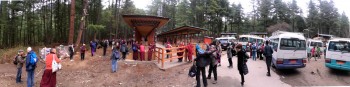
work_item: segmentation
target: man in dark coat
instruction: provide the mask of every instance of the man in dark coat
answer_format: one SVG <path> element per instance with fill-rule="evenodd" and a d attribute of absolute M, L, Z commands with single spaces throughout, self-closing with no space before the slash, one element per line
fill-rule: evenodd
<path fill-rule="evenodd" d="M 267 76 L 271 76 L 270 71 L 271 64 L 272 62 L 272 58 L 273 50 L 271 46 L 269 45 L 269 41 L 266 41 L 266 47 L 265 45 L 264 49 L 263 53 L 264 52 L 263 54 L 266 58 L 266 62 L 268 73 L 267 71 Z"/>

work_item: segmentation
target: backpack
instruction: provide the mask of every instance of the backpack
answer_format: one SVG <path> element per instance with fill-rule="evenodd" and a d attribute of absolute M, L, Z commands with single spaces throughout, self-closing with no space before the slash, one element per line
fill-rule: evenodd
<path fill-rule="evenodd" d="M 137 50 L 136 46 L 133 46 L 132 49 L 133 51 L 137 51 Z"/>
<path fill-rule="evenodd" d="M 16 65 L 18 64 L 18 57 L 17 59 L 18 55 L 16 55 L 14 59 L 13 64 Z"/>
<path fill-rule="evenodd" d="M 32 65 L 35 65 L 36 64 L 38 59 L 36 54 L 33 52 L 30 56 L 30 62 L 28 62 Z"/>

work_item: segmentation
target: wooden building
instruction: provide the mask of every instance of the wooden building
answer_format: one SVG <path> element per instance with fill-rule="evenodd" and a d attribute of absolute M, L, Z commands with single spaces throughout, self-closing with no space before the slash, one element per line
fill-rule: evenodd
<path fill-rule="evenodd" d="M 200 41 L 203 42 L 203 37 L 204 37 L 202 33 L 200 32 L 204 31 L 208 31 L 206 29 L 198 28 L 200 27 L 186 26 L 181 26 L 183 27 L 179 27 L 165 32 L 163 32 L 157 35 L 158 39 L 158 41 L 164 42 L 163 43 L 163 44 L 167 42 L 172 42 L 170 43 L 175 44 L 180 41 L 183 42 L 187 43 L 191 42 L 194 43 L 192 42 L 196 42 Z"/>

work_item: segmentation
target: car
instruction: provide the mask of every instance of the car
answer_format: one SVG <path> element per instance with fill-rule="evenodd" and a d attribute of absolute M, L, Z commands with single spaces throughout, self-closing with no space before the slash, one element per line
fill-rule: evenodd
<path fill-rule="evenodd" d="M 219 37 L 221 38 L 216 38 L 215 40 L 220 42 L 221 44 L 221 48 L 224 50 L 226 50 L 230 43 L 231 44 L 230 40 L 231 41 L 232 40 L 236 40 L 236 38 L 234 37 Z"/>

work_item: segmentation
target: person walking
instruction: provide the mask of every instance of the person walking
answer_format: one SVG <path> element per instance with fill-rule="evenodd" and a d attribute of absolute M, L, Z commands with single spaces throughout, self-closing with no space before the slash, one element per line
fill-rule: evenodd
<path fill-rule="evenodd" d="M 28 53 L 26 59 L 25 58 L 26 62 L 27 80 L 27 87 L 33 87 L 34 85 L 34 72 L 36 68 L 36 64 L 38 59 L 36 54 L 32 49 L 31 47 L 28 47 L 27 50 Z"/>
<path fill-rule="evenodd" d="M 84 43 L 80 48 L 81 56 L 81 60 L 84 60 L 85 58 L 85 54 L 86 48 Z"/>
<path fill-rule="evenodd" d="M 311 54 L 311 50 L 308 46 L 306 49 L 307 49 L 307 58 L 309 62 L 311 57 L 312 58 Z"/>
<path fill-rule="evenodd" d="M 191 62 L 192 62 L 193 51 L 193 47 L 191 43 L 192 42 L 189 42 L 186 47 L 187 55 L 188 53 L 187 57 L 190 63 Z"/>
<path fill-rule="evenodd" d="M 151 61 L 153 58 L 153 53 L 155 49 L 155 42 L 153 42 L 149 45 L 148 56 L 148 61 Z"/>
<path fill-rule="evenodd" d="M 126 55 L 128 51 L 127 45 L 125 41 L 122 41 L 122 44 L 120 48 L 120 52 L 122 53 L 122 59 L 125 60 L 126 59 Z"/>
<path fill-rule="evenodd" d="M 210 55 L 211 62 L 209 68 L 209 73 L 207 79 L 211 79 L 211 73 L 215 74 L 214 75 L 214 80 L 213 84 L 216 84 L 217 82 L 217 66 L 219 62 L 218 57 L 218 51 L 217 47 L 214 46 L 216 45 L 211 45 L 210 47 L 210 51 L 214 51 L 212 55 Z"/>
<path fill-rule="evenodd" d="M 234 45 L 233 41 L 230 41 L 228 44 L 227 51 L 228 63 L 229 61 L 229 66 L 226 67 L 231 68 L 233 68 L 232 62 L 233 52 L 232 54 L 233 47 L 233 43 Z"/>
<path fill-rule="evenodd" d="M 140 49 L 140 60 L 143 61 L 145 60 L 145 47 L 141 42 L 139 47 Z"/>
<path fill-rule="evenodd" d="M 138 60 L 138 54 L 139 56 L 138 48 L 139 48 L 136 41 L 135 40 L 132 46 L 133 54 L 133 58 L 134 60 Z"/>
<path fill-rule="evenodd" d="M 22 83 L 21 77 L 22 75 L 22 68 L 25 61 L 24 59 L 25 57 L 23 50 L 19 50 L 18 52 L 18 56 L 17 54 L 15 61 L 17 62 L 17 71 L 18 69 L 17 73 L 16 78 L 16 83 Z"/>
<path fill-rule="evenodd" d="M 56 87 L 56 72 L 53 72 L 52 67 L 52 63 L 54 59 L 57 63 L 60 63 L 61 61 L 62 60 L 58 59 L 58 57 L 56 53 L 56 49 L 55 48 L 51 48 L 53 49 L 50 49 L 50 54 L 46 55 L 45 70 L 42 76 L 42 81 L 41 79 L 40 87 Z"/>
<path fill-rule="evenodd" d="M 244 76 L 244 65 L 247 61 L 248 56 L 249 57 L 243 49 L 242 51 L 242 44 L 238 44 L 235 48 L 235 49 L 237 52 L 237 59 L 238 57 L 237 62 L 237 66 L 239 73 L 241 77 L 241 85 L 243 86 L 245 81 Z"/>
<path fill-rule="evenodd" d="M 254 42 L 252 45 L 252 52 L 251 50 L 252 54 L 252 58 L 255 62 L 256 60 L 256 56 L 257 50 L 257 46 Z"/>
<path fill-rule="evenodd" d="M 178 52 L 177 55 L 178 56 L 183 56 L 184 52 Z M 177 46 L 180 47 L 184 47 L 184 43 L 182 42 Z M 182 62 L 183 58 L 183 57 L 179 58 L 178 57 L 178 62 Z M 178 48 L 177 51 L 180 51 L 184 50 L 184 48 Z"/>
<path fill-rule="evenodd" d="M 268 71 L 266 75 L 269 76 L 271 76 L 270 71 L 271 64 L 272 62 L 272 58 L 273 50 L 271 46 L 269 45 L 269 41 L 266 41 L 266 44 L 264 48 L 264 55 L 266 58 L 267 71 Z"/>
<path fill-rule="evenodd" d="M 212 55 L 214 51 L 206 51 L 202 50 L 198 44 L 196 46 L 196 53 L 197 57 L 194 60 L 194 64 L 195 64 L 197 69 L 196 76 L 196 81 L 197 85 L 194 87 L 201 87 L 200 76 L 202 76 L 202 79 L 204 87 L 207 87 L 208 83 L 207 85 L 206 72 L 205 67 L 209 65 L 211 61 L 210 56 L 211 55 Z"/>
<path fill-rule="evenodd" d="M 73 59 L 74 53 L 74 49 L 73 44 L 69 46 L 69 49 L 70 61 L 75 61 Z"/>
<path fill-rule="evenodd" d="M 118 67 L 118 63 L 117 62 L 120 58 L 120 52 L 118 52 L 118 48 L 116 46 L 114 49 L 113 47 L 112 54 L 112 55 L 110 59 L 111 59 L 112 67 L 112 73 L 116 72 Z"/>
<path fill-rule="evenodd" d="M 106 56 L 106 52 L 108 47 L 108 40 L 104 40 L 102 43 L 103 49 L 103 56 Z"/>

